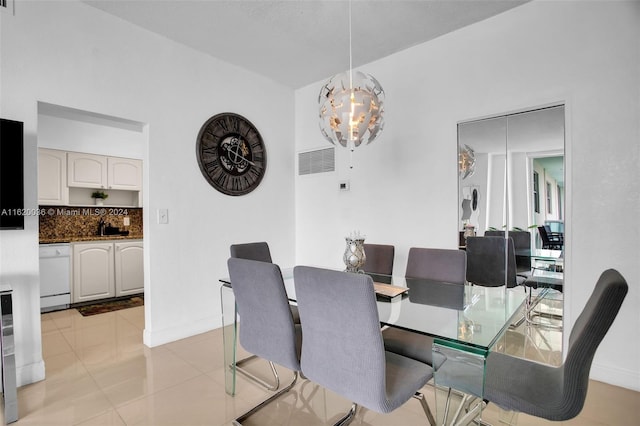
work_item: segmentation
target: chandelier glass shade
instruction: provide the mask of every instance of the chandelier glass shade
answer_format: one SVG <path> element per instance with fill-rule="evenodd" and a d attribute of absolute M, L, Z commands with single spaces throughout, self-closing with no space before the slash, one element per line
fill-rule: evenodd
<path fill-rule="evenodd" d="M 473 175 L 475 171 L 475 153 L 472 148 L 465 144 L 464 146 L 459 146 L 459 176 L 464 179 Z"/>
<path fill-rule="evenodd" d="M 382 130 L 384 125 L 383 114 L 384 92 L 378 81 L 370 75 L 357 71 L 352 71 L 338 74 L 327 81 L 321 88 L 318 99 L 319 107 L 319 121 L 321 133 L 329 142 L 351 148 L 358 147 L 363 141 L 368 144 L 374 140 Z"/>

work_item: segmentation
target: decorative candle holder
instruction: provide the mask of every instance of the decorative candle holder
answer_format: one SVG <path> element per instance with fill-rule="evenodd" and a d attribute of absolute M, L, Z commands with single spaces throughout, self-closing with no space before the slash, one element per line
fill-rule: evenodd
<path fill-rule="evenodd" d="M 343 260 L 346 266 L 345 272 L 363 273 L 362 267 L 364 266 L 366 260 L 366 256 L 363 244 L 366 239 L 358 234 L 357 236 L 345 237 L 346 243 L 345 251 L 343 256 Z"/>

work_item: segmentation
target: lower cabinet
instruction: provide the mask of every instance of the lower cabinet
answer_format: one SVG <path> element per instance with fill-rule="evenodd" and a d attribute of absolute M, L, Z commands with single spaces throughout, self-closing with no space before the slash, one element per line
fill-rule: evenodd
<path fill-rule="evenodd" d="M 115 293 L 116 297 L 139 293 L 143 292 L 144 281 L 143 266 L 143 244 L 140 240 L 136 242 L 124 242 L 114 243 L 115 251 Z"/>
<path fill-rule="evenodd" d="M 143 292 L 143 244 L 141 240 L 122 242 L 105 242 L 73 243 L 73 287 L 72 298 L 74 303 L 128 295 Z"/>

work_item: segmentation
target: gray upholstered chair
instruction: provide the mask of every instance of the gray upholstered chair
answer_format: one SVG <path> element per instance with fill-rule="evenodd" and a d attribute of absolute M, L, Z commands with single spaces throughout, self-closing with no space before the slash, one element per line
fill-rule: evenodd
<path fill-rule="evenodd" d="M 515 252 L 513 239 L 496 236 L 484 236 L 482 237 L 468 237 L 466 251 L 467 258 L 466 279 L 469 283 L 487 287 L 497 287 L 505 285 L 509 288 L 515 287 L 522 284 L 526 278 L 517 275 L 516 270 Z M 505 264 L 507 266 L 505 275 Z"/>
<path fill-rule="evenodd" d="M 280 269 L 276 264 L 245 259 L 229 258 L 228 263 L 229 273 L 240 319 L 239 336 L 240 343 L 247 351 L 260 357 L 294 371 L 293 381 L 262 403 L 250 410 L 234 422 L 238 424 L 267 404 L 292 388 L 296 381 L 300 370 L 301 328 L 294 323 Z"/>
<path fill-rule="evenodd" d="M 391 412 L 415 396 L 420 400 L 431 424 L 435 422 L 424 397 L 418 391 L 432 378 L 433 370 L 427 364 L 384 350 L 372 278 L 365 274 L 359 274 L 301 266 L 294 268 L 295 289 L 300 313 L 303 336 L 301 359 L 302 372 L 310 380 L 352 401 L 352 409 L 336 424 L 348 424 L 355 415 L 358 404 L 380 413 Z"/>
<path fill-rule="evenodd" d="M 393 271 L 395 248 L 393 245 L 374 244 L 366 244 L 365 242 L 364 247 L 366 258 L 365 264 L 363 268 L 366 273 L 369 273 L 385 275 L 392 275 Z"/>
<path fill-rule="evenodd" d="M 230 254 L 232 258 L 237 258 L 272 263 L 272 258 L 270 253 L 270 249 L 267 242 L 252 242 L 248 243 L 235 244 L 230 246 Z M 279 386 L 279 377 L 276 369 L 272 362 L 270 364 L 271 370 L 274 380 L 273 384 L 270 384 L 246 370 L 243 366 L 248 362 L 257 357 L 253 355 L 246 358 L 236 361 L 236 371 L 268 390 L 276 390 Z M 294 317 L 294 322 L 299 323 L 299 318 L 297 312 L 297 308 L 293 307 L 291 311 L 295 310 Z"/>
<path fill-rule="evenodd" d="M 527 231 L 513 231 L 508 231 L 508 236 L 513 239 L 514 245 L 517 274 L 527 277 L 531 275 L 531 233 Z M 498 236 L 504 238 L 505 236 L 505 231 L 489 230 L 490 231 L 485 231 L 484 236 Z"/>
<path fill-rule="evenodd" d="M 264 242 L 255 242 L 251 243 L 235 244 L 230 246 L 230 251 L 231 257 L 254 260 L 272 263 L 272 259 L 268 243 Z"/>
<path fill-rule="evenodd" d="M 527 231 L 509 231 L 508 236 L 513 239 L 515 252 L 516 268 L 517 274 L 523 276 L 527 277 L 531 275 L 531 233 Z"/>
<path fill-rule="evenodd" d="M 457 284 L 464 286 L 466 274 L 466 251 L 459 250 L 418 248 L 412 247 L 409 251 L 405 278 L 429 279 Z M 383 330 L 385 350 L 415 359 L 433 366 L 432 350 L 433 338 L 425 335 L 420 335 L 397 328 L 389 327 Z"/>
<path fill-rule="evenodd" d="M 484 398 L 506 410 L 520 412 L 554 421 L 561 421 L 573 418 L 581 412 L 586 398 L 591 364 L 597 348 L 614 321 L 628 291 L 628 286 L 624 278 L 615 270 L 609 269 L 602 273 L 590 298 L 576 321 L 570 334 L 566 358 L 562 366 L 556 367 L 512 357 L 501 353 L 492 352 L 488 355 Z"/>

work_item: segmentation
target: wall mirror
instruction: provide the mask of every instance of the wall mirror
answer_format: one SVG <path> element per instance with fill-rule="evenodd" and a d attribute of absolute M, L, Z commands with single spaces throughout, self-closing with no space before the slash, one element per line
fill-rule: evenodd
<path fill-rule="evenodd" d="M 529 236 L 528 241 L 516 243 L 516 251 L 525 243 L 533 254 L 538 249 L 557 249 L 561 254 L 564 249 L 565 191 L 564 165 L 565 126 L 564 104 L 483 119 L 458 123 L 459 215 L 459 240 L 461 248 L 465 248 L 466 236 L 505 235 L 515 239 L 517 231 Z M 542 230 L 550 231 L 555 239 L 563 238 L 561 242 L 549 245 Z"/>

